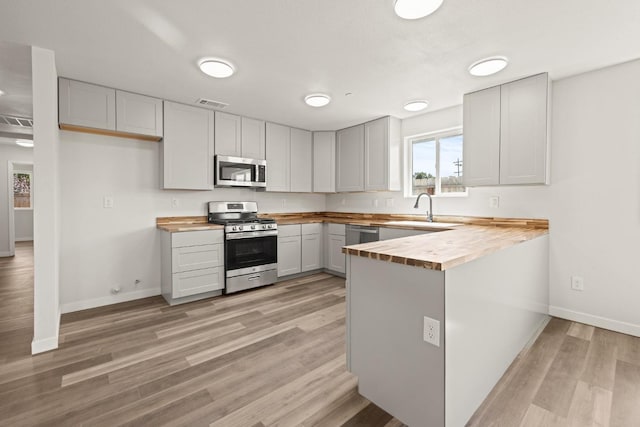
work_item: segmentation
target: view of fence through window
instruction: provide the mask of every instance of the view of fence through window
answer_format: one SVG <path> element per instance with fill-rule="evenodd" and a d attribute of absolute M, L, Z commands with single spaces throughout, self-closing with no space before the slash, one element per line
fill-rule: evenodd
<path fill-rule="evenodd" d="M 13 175 L 13 182 L 14 204 L 14 208 L 31 208 L 31 174 L 22 172 L 15 172 Z"/>
<path fill-rule="evenodd" d="M 462 155 L 463 145 L 463 135 L 459 133 L 440 136 L 433 136 L 426 138 L 418 138 L 412 141 L 412 173 L 411 177 L 412 185 L 412 196 L 424 192 L 433 195 L 447 193 L 459 193 L 467 191 L 462 183 L 463 169 Z"/>

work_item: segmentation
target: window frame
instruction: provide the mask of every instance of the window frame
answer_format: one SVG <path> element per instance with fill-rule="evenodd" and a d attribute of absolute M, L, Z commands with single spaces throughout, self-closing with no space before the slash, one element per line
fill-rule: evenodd
<path fill-rule="evenodd" d="M 16 174 L 25 174 L 29 175 L 30 190 L 29 197 L 29 203 L 30 207 L 15 207 L 15 193 L 12 192 L 12 199 L 13 209 L 21 211 L 33 210 L 33 171 L 29 170 L 14 169 L 12 172 L 12 180 Z"/>
<path fill-rule="evenodd" d="M 416 142 L 431 139 L 435 141 L 436 157 L 435 168 L 436 172 L 435 183 L 435 193 L 432 197 L 438 198 L 442 197 L 447 198 L 468 197 L 470 188 L 466 187 L 464 192 L 453 192 L 441 193 L 441 187 L 440 164 L 440 139 L 459 135 L 463 135 L 463 151 L 464 149 L 464 135 L 462 126 L 455 126 L 457 127 L 448 128 L 430 132 L 408 136 L 404 138 L 405 163 L 404 184 L 404 198 L 415 198 L 416 196 L 412 194 L 413 162 L 413 144 Z"/>

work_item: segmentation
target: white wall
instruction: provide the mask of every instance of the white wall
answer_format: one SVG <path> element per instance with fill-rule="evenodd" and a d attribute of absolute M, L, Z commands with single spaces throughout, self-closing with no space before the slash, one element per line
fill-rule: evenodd
<path fill-rule="evenodd" d="M 32 353 L 37 353 L 57 348 L 60 316 L 59 303 L 60 228 L 60 210 L 58 169 L 58 157 L 59 137 L 57 113 L 57 76 L 54 53 L 50 50 L 32 47 L 32 66 L 34 137 L 33 159 L 34 165 L 34 224 L 34 338 L 32 344 Z"/>
<path fill-rule="evenodd" d="M 550 312 L 555 315 L 640 336 L 640 312 L 637 308 L 640 292 L 635 273 L 640 235 L 640 78 L 640 60 L 553 82 L 551 149 L 551 186 L 471 188 L 467 198 L 438 197 L 433 200 L 435 215 L 456 215 L 543 218 L 550 219 Z M 333 211 L 380 212 L 415 214 L 413 198 L 405 199 L 401 193 L 372 193 L 335 194 L 327 197 L 327 209 Z M 403 135 L 408 136 L 462 125 L 462 107 L 455 107 L 404 120 Z M 585 281 L 585 291 L 577 292 L 570 289 L 570 275 L 581 275 Z M 489 196 L 500 197 L 500 208 L 489 208 Z M 424 213 L 428 204 L 423 200 L 418 212 Z M 392 207 L 387 207 L 387 199 L 391 199 Z M 372 207 L 377 198 L 379 207 Z"/>
<path fill-rule="evenodd" d="M 9 213 L 9 209 L 13 209 L 13 194 L 8 191 L 9 187 L 8 178 L 8 165 L 9 161 L 18 161 L 31 162 L 33 159 L 33 150 L 29 148 L 20 147 L 16 145 L 12 145 L 0 144 L 0 256 L 11 256 Z M 21 211 L 24 212 L 33 212 L 31 211 Z"/>
<path fill-rule="evenodd" d="M 325 211 L 325 195 L 319 194 L 271 193 L 254 191 L 247 189 L 216 189 L 212 191 L 161 191 L 160 143 L 72 132 L 61 131 L 60 176 L 62 187 L 61 301 L 63 312 L 72 311 L 131 299 L 160 294 L 160 231 L 155 228 L 156 217 L 171 216 L 206 216 L 206 202 L 216 200 L 258 201 L 259 212 Z M 103 197 L 108 195 L 114 198 L 114 208 L 103 209 Z M 122 290 L 117 296 L 111 295 L 110 289 L 117 286 Z M 172 208 L 172 198 L 178 199 L 179 207 Z M 142 281 L 137 285 L 133 285 L 136 279 Z"/>

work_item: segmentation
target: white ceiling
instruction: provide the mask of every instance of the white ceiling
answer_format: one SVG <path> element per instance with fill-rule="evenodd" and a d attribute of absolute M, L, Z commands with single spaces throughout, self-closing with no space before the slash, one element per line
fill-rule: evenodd
<path fill-rule="evenodd" d="M 28 46 L 2 41 L 0 38 L 0 89 L 6 94 L 0 97 L 0 114 L 21 117 L 32 118 L 32 101 L 31 50 Z M 0 25 L 4 25 L 4 17 L 0 17 Z"/>
<path fill-rule="evenodd" d="M 428 112 L 461 103 L 463 93 L 547 70 L 552 80 L 640 57 L 640 0 L 447 0 L 435 14 L 417 21 L 402 20 L 393 13 L 393 0 L 65 0 L 3 0 L 0 21 L 0 39 L 54 49 L 59 75 L 188 103 L 203 97 L 231 104 L 226 111 L 314 130 L 337 129 L 388 114 L 403 118 L 412 116 L 401 108 L 408 99 L 427 98 L 431 103 Z M 239 72 L 231 78 L 218 80 L 203 75 L 195 65 L 202 56 L 218 56 L 231 60 Z M 471 77 L 465 69 L 477 59 L 493 55 L 509 56 L 511 64 L 499 74 L 486 78 Z M 305 94 L 324 91 L 334 97 L 331 105 L 317 110 L 303 104 Z"/>

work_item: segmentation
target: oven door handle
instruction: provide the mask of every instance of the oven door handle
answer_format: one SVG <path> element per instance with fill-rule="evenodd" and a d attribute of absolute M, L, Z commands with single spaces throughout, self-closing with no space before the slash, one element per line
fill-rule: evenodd
<path fill-rule="evenodd" d="M 226 240 L 233 240 L 251 238 L 257 238 L 264 237 L 277 236 L 277 229 L 275 230 L 269 230 L 253 231 L 247 232 L 231 233 L 227 233 L 225 236 Z"/>
<path fill-rule="evenodd" d="M 248 281 L 251 281 L 260 279 L 261 275 L 257 274 L 259 275 L 252 276 L 247 278 Z"/>

